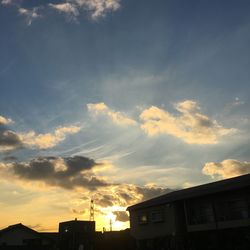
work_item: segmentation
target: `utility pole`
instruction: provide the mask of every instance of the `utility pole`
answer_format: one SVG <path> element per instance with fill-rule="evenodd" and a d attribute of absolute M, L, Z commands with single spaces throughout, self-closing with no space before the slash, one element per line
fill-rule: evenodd
<path fill-rule="evenodd" d="M 110 219 L 110 231 L 112 231 L 112 219 Z"/>
<path fill-rule="evenodd" d="M 92 221 L 94 221 L 94 201 L 95 200 L 91 199 L 90 204 L 90 216 L 89 220 Z"/>

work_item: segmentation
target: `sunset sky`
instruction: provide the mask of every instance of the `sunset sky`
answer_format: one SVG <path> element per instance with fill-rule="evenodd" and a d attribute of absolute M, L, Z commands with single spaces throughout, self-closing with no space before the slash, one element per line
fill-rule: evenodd
<path fill-rule="evenodd" d="M 94 199 L 97 229 L 109 228 L 109 219 L 113 221 L 113 230 L 123 229 L 129 226 L 126 207 L 172 190 L 185 188 L 250 172 L 250 1 L 243 0 L 92 0 L 0 0 L 0 196 L 0 228 L 20 222 L 39 231 L 58 231 L 58 222 L 75 219 L 89 220 L 90 198 Z"/>

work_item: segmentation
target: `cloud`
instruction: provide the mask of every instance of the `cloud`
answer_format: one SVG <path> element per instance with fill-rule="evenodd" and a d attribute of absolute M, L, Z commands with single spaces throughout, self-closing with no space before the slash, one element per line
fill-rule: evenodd
<path fill-rule="evenodd" d="M 90 12 L 91 14 L 92 19 L 96 19 L 102 16 L 105 16 L 107 12 L 111 11 L 115 11 L 119 9 L 120 7 L 120 0 L 72 0 L 72 2 L 74 2 L 80 7 Z"/>
<path fill-rule="evenodd" d="M 8 124 L 12 123 L 12 120 L 8 118 L 6 118 L 0 115 L 0 126 L 4 125 L 8 125 Z"/>
<path fill-rule="evenodd" d="M 111 109 L 104 103 L 96 103 L 94 104 L 87 104 L 88 111 L 94 115 L 96 116 L 101 115 L 105 116 L 111 119 L 113 123 L 117 124 L 118 125 L 129 126 L 133 126 L 137 124 L 136 121 L 130 118 L 126 115 L 123 113 L 115 111 Z"/>
<path fill-rule="evenodd" d="M 49 186 L 53 186 L 60 187 L 66 189 L 82 188 L 90 190 L 94 190 L 98 187 L 108 186 L 110 184 L 103 180 L 93 175 L 91 169 L 98 165 L 95 161 L 86 157 L 78 156 L 63 158 L 57 157 L 41 157 L 35 158 L 30 161 L 24 162 L 0 163 L 0 169 L 3 174 L 13 175 L 16 179 L 31 182 L 41 182 Z"/>
<path fill-rule="evenodd" d="M 35 7 L 31 9 L 28 9 L 20 7 L 19 9 L 18 7 L 18 13 L 23 16 L 25 16 L 26 20 L 28 26 L 30 26 L 35 19 L 42 17 L 38 12 L 41 8 L 42 7 Z"/>
<path fill-rule="evenodd" d="M 13 122 L 11 119 L 0 116 L 0 152 L 6 151 L 10 151 L 26 147 L 27 148 L 31 148 L 46 149 L 51 148 L 55 146 L 60 142 L 66 139 L 67 134 L 74 134 L 80 131 L 81 127 L 75 126 L 69 126 L 61 127 L 57 127 L 53 133 L 37 134 L 36 132 L 32 131 L 21 133 L 16 132 L 9 129 L 5 126 Z"/>
<path fill-rule="evenodd" d="M 1 3 L 3 5 L 9 5 L 14 4 L 17 2 L 13 0 L 2 0 Z"/>
<path fill-rule="evenodd" d="M 118 221 L 125 222 L 129 221 L 129 216 L 127 212 L 125 211 L 113 211 L 115 212 L 111 212 L 115 215 L 116 215 L 116 220 Z"/>
<path fill-rule="evenodd" d="M 213 162 L 209 162 L 205 164 L 202 170 L 203 174 L 211 176 L 213 178 L 225 179 L 250 173 L 250 162 L 245 162 L 247 161 L 242 162 L 237 160 L 231 159 L 227 159 L 219 163 Z"/>
<path fill-rule="evenodd" d="M 143 122 L 141 126 L 145 133 L 151 136 L 158 134 L 166 134 L 174 136 L 181 139 L 187 143 L 192 144 L 217 144 L 222 136 L 228 135 L 236 131 L 233 129 L 227 129 L 220 125 L 216 121 L 201 113 L 199 105 L 194 101 L 190 100 L 186 100 L 175 105 L 176 110 L 181 114 L 177 116 L 172 114 L 167 111 L 154 106 L 144 110 L 141 114 L 140 117 Z"/>
<path fill-rule="evenodd" d="M 79 14 L 79 12 L 77 6 L 75 4 L 67 2 L 68 3 L 62 3 L 54 4 L 50 3 L 49 6 L 54 9 L 58 11 L 59 12 L 67 14 L 70 19 L 72 19 L 76 20 L 76 18 Z"/>
<path fill-rule="evenodd" d="M 109 207 L 119 206 L 122 207 L 126 207 L 142 201 L 147 200 L 160 195 L 173 191 L 173 190 L 167 188 L 163 188 L 155 186 L 149 186 L 147 185 L 143 186 L 139 186 L 132 184 L 120 183 L 108 188 L 108 190 L 103 189 L 96 192 L 94 197 L 95 203 L 96 204 L 104 208 Z"/>
<path fill-rule="evenodd" d="M 7 6 L 11 5 L 16 7 L 19 14 L 25 16 L 27 24 L 31 25 L 34 20 L 43 16 L 37 12 L 41 9 L 51 8 L 61 13 L 65 13 L 70 20 L 74 20 L 76 21 L 81 12 L 89 14 L 92 20 L 96 20 L 102 17 L 106 16 L 107 13 L 116 11 L 120 8 L 121 4 L 120 5 L 120 0 L 69 0 L 65 2 L 59 3 L 50 3 L 33 7 L 34 8 L 28 9 L 23 7 L 24 5 L 23 1 L 19 0 L 1 0 L 1 4 Z"/>
<path fill-rule="evenodd" d="M 10 130 L 6 129 L 1 130 L 0 128 L 0 152 L 3 152 L 15 150 L 20 148 L 24 146 L 23 145 L 21 140 L 19 136 L 14 132 Z"/>
<path fill-rule="evenodd" d="M 55 129 L 54 133 L 38 134 L 37 135 L 34 131 L 30 131 L 26 133 L 20 133 L 19 135 L 20 139 L 24 145 L 28 147 L 32 147 L 42 149 L 46 149 L 51 148 L 55 146 L 60 142 L 64 140 L 65 140 L 67 134 L 74 134 L 79 132 L 81 128 L 77 126 L 71 126 L 67 127 L 60 127 L 56 129 Z"/>

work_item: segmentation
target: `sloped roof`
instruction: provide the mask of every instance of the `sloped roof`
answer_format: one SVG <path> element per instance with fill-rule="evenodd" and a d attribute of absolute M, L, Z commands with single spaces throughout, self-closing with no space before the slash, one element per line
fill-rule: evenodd
<path fill-rule="evenodd" d="M 19 223 L 17 224 L 11 225 L 1 230 L 0 231 L 0 235 L 1 235 L 12 230 L 18 229 L 22 229 L 33 233 L 35 234 L 39 234 L 38 232 L 26 226 L 21 223 Z"/>
<path fill-rule="evenodd" d="M 228 179 L 214 182 L 193 187 L 176 191 L 171 192 L 149 200 L 133 205 L 127 208 L 127 210 L 131 211 L 143 208 L 169 203 L 180 200 L 188 199 L 196 197 L 203 196 L 220 192 L 235 190 L 247 187 L 250 187 L 250 174 L 245 174 L 247 175 L 244 175 Z"/>

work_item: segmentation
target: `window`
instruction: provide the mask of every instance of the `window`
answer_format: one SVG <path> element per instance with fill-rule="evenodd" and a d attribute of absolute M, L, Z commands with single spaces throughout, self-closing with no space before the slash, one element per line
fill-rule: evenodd
<path fill-rule="evenodd" d="M 217 203 L 217 208 L 218 220 L 220 221 L 233 220 L 246 219 L 249 217 L 247 201 L 243 198 L 241 199 L 235 199 L 225 200 Z"/>
<path fill-rule="evenodd" d="M 201 224 L 205 224 L 214 222 L 214 215 L 212 205 L 208 200 L 198 200 L 194 201 L 189 201 L 188 205 L 189 215 L 189 223 L 190 225 Z"/>
<path fill-rule="evenodd" d="M 147 214 L 140 214 L 138 217 L 139 224 L 144 224 L 148 223 L 148 218 Z"/>
<path fill-rule="evenodd" d="M 152 211 L 151 214 L 151 221 L 155 223 L 158 222 L 162 222 L 164 221 L 164 217 L 163 212 L 162 210 L 157 210 L 159 211 Z"/>

